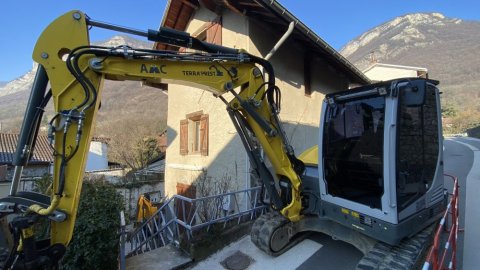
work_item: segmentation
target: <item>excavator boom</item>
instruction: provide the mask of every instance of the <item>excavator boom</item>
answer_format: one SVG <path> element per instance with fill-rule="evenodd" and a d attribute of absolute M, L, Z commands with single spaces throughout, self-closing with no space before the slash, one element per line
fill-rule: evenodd
<path fill-rule="evenodd" d="M 22 232 L 14 248 L 29 255 L 24 257 L 27 262 L 38 262 L 40 255 L 30 252 L 36 249 L 32 224 L 40 217 L 48 217 L 51 221 L 50 248 L 54 247 L 62 253 L 71 240 L 79 201 L 87 155 L 101 99 L 103 80 L 133 80 L 147 82 L 151 84 L 172 83 L 194 86 L 210 92 L 223 102 L 242 140 L 256 172 L 264 182 L 273 207 L 291 221 L 298 221 L 301 217 L 300 175 L 304 165 L 295 157 L 277 117 L 279 105 L 275 97 L 280 93 L 275 84 L 274 72 L 269 62 L 240 50 L 232 49 L 200 41 L 183 32 L 163 28 L 159 31 L 150 30 L 146 32 L 115 26 L 90 20 L 81 11 L 71 11 L 58 18 L 45 29 L 38 40 L 33 53 L 33 59 L 40 64 L 26 114 L 16 155 L 16 168 L 10 196 L 0 200 L 0 209 L 8 208 L 10 212 L 0 212 L 1 216 L 20 211 L 28 220 L 28 225 L 18 228 Z M 49 122 L 49 135 L 55 155 L 52 196 L 16 191 L 23 166 L 27 164 L 39 127 L 42 111 L 51 95 L 53 100 L 55 115 Z M 92 26 L 108 28 L 145 36 L 151 40 L 194 49 L 194 53 L 181 53 L 170 51 L 144 50 L 127 47 L 109 48 L 89 45 L 88 30 Z M 254 141 L 258 141 L 274 168 L 275 176 L 265 167 L 260 149 Z M 285 182 L 289 186 L 280 195 L 275 186 L 275 178 Z M 230 93 L 233 99 L 225 100 L 224 93 Z M 261 67 L 269 78 L 266 82 Z M 46 92 L 47 82 L 50 82 L 50 90 Z"/>

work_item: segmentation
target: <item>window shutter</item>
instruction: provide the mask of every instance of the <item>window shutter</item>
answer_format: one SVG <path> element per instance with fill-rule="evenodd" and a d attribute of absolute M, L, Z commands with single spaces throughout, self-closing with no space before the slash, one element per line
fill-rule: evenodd
<path fill-rule="evenodd" d="M 201 116 L 200 121 L 200 137 L 201 155 L 204 156 L 208 156 L 208 139 L 209 135 L 208 120 L 208 114 L 205 114 Z"/>
<path fill-rule="evenodd" d="M 218 19 L 218 21 L 212 22 L 211 26 L 207 28 L 207 34 L 206 32 L 207 40 L 205 41 L 218 45 L 222 45 L 222 28 L 221 19 Z"/>
<path fill-rule="evenodd" d="M 188 153 L 188 120 L 186 119 L 180 121 L 180 155 L 187 155 Z"/>

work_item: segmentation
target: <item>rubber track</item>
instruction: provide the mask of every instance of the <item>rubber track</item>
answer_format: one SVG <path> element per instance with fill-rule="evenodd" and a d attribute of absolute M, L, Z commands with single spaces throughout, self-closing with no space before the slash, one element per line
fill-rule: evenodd
<path fill-rule="evenodd" d="M 270 238 L 275 230 L 289 223 L 288 219 L 276 212 L 269 212 L 264 214 L 257 219 L 252 226 L 251 233 L 251 241 L 260 249 L 271 256 L 275 257 L 280 255 L 284 253 L 294 246 L 298 243 L 305 239 L 309 234 L 305 233 L 301 233 L 294 236 L 286 246 L 280 250 L 276 252 L 272 251 L 270 247 Z"/>
<path fill-rule="evenodd" d="M 436 225 L 433 225 L 428 227 L 413 237 L 410 238 L 403 241 L 397 246 L 391 246 L 384 243 L 378 242 L 371 251 L 368 252 L 359 262 L 356 267 L 357 270 L 397 270 L 420 269 L 424 262 L 423 260 L 431 245 L 433 240 L 433 236 Z"/>
<path fill-rule="evenodd" d="M 9 257 L 9 253 L 8 249 L 1 247 L 0 248 L 0 269 L 3 269 L 4 264 L 8 258 Z"/>

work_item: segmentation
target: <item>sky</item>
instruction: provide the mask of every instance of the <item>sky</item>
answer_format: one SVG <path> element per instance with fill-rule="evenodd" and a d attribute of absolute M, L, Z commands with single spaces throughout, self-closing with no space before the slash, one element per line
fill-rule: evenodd
<path fill-rule="evenodd" d="M 39 1 L 31 0 L 0 0 L 0 7 L 1 13 L 0 18 L 0 82 L 9 81 L 19 77 L 31 69 L 33 62 L 31 56 L 36 40 L 46 26 L 57 17 L 73 9 L 79 9 L 95 20 L 142 30 L 157 29 L 160 24 L 165 8 L 167 0 L 46 0 Z M 439 12 L 448 17 L 459 18 L 465 20 L 480 20 L 480 2 L 475 0 L 351 0 L 277 0 L 286 8 L 333 47 L 339 50 L 349 41 L 369 30 L 396 17 L 410 13 L 423 12 Z M 90 33 L 91 41 L 98 41 L 107 39 L 116 33 L 105 30 L 93 29 Z"/>

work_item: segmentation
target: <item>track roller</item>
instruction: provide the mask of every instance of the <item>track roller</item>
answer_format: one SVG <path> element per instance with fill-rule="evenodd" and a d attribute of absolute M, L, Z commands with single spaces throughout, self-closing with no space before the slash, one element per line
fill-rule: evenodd
<path fill-rule="evenodd" d="M 254 223 L 251 230 L 251 241 L 260 249 L 264 252 L 272 256 L 278 256 L 285 252 L 299 242 L 304 239 L 306 234 L 300 234 L 296 236 L 291 222 L 279 213 L 275 212 L 268 212 L 257 219 Z"/>
<path fill-rule="evenodd" d="M 412 237 L 404 240 L 398 246 L 391 246 L 384 243 L 378 242 L 371 251 L 368 252 L 359 262 L 356 267 L 357 270 L 375 270 L 379 269 L 384 270 L 395 270 L 416 269 L 420 269 L 424 262 L 427 253 L 432 243 L 434 231 L 436 225 L 432 225 L 419 233 Z"/>

